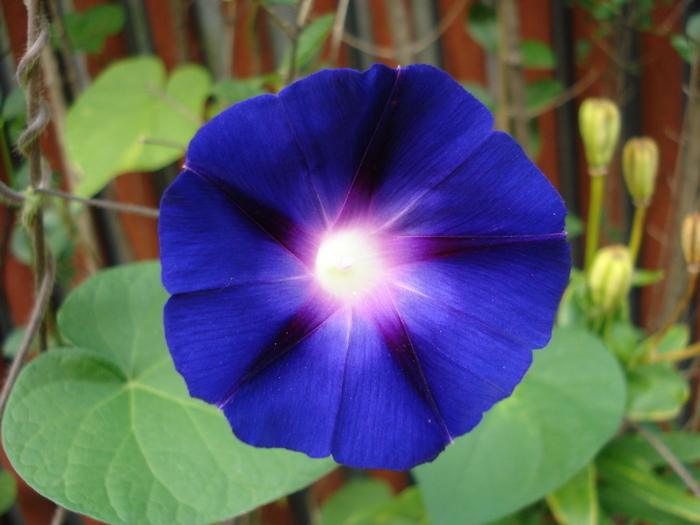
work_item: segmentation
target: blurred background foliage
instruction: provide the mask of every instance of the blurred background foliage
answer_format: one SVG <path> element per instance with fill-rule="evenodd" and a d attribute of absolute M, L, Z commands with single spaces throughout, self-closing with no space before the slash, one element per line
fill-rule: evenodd
<path fill-rule="evenodd" d="M 582 268 L 591 185 L 579 130 L 578 107 L 588 97 L 607 97 L 621 109 L 621 137 L 606 178 L 600 232 L 601 246 L 628 242 L 636 207 L 624 188 L 620 147 L 630 137 L 651 136 L 659 147 L 658 182 L 644 222 L 636 270 L 630 277 L 631 295 L 611 313 L 595 311 L 585 271 L 575 271 L 563 302 L 551 352 L 539 359 L 522 388 L 476 431 L 447 452 L 448 460 L 405 473 L 335 470 L 307 489 L 228 522 L 274 524 L 422 524 L 481 523 L 500 517 L 498 524 L 700 523 L 700 491 L 694 479 L 700 454 L 697 366 L 690 343 L 697 340 L 698 313 L 680 244 L 681 223 L 698 205 L 700 181 L 700 2 L 693 0 L 321 0 L 297 2 L 293 0 L 46 0 L 43 4 L 51 25 L 51 38 L 40 59 L 42 90 L 51 111 L 51 123 L 41 137 L 41 150 L 56 189 L 81 197 L 155 208 L 162 192 L 177 174 L 186 144 L 202 123 L 230 105 L 263 93 L 274 93 L 293 80 L 325 67 L 366 68 L 378 61 L 393 66 L 422 62 L 443 68 L 494 112 L 498 128 L 511 132 L 565 198 L 570 214 L 567 225 L 576 267 Z M 87 208 L 60 197 L 45 202 L 45 234 L 58 263 L 58 279 L 51 300 L 57 308 L 68 291 L 101 268 L 158 257 L 157 222 L 151 217 L 98 207 Z M 3 0 L 0 16 L 0 121 L 2 125 L 0 178 L 19 192 L 29 185 L 29 168 L 14 147 L 26 123 L 26 101 L 14 74 L 26 46 L 26 10 L 19 0 Z M 6 363 L 16 354 L 33 301 L 32 250 L 16 209 L 3 206 L 0 221 L 0 331 Z M 7 471 L 0 473 L 0 521 L 9 524 L 50 522 L 54 506 Z M 616 431 L 627 389 L 625 432 L 612 439 L 593 462 L 591 456 Z M 588 422 L 566 417 L 576 406 L 593 414 Z M 554 386 L 574 395 L 542 403 Z M 95 519 L 70 514 L 70 523 L 96 523 Z M 574 455 L 563 444 L 579 448 Z"/>

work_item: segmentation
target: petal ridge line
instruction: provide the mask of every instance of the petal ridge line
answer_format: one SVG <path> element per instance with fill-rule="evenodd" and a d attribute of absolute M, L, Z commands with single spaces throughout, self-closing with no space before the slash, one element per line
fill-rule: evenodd
<path fill-rule="evenodd" d="M 342 204 L 334 225 L 341 221 L 348 213 L 348 204 L 351 200 L 351 196 L 359 191 L 358 186 L 360 176 L 369 158 L 372 149 L 383 125 L 388 121 L 394 105 L 394 96 L 397 90 L 402 74 L 400 66 L 396 71 L 396 76 L 393 85 L 379 119 L 377 121 L 375 128 L 364 152 L 361 160 Z M 369 202 L 373 187 L 369 189 L 365 200 Z"/>
<path fill-rule="evenodd" d="M 457 309 L 434 297 L 428 295 L 400 282 L 394 282 L 393 285 L 426 298 L 440 305 L 485 327 L 499 334 L 517 344 L 525 348 L 530 348 L 531 345 L 527 344 L 519 339 L 489 324 L 482 320 L 467 313 Z"/>
<path fill-rule="evenodd" d="M 378 320 L 374 320 L 395 360 L 417 392 L 434 415 L 447 437 L 447 443 L 453 443 L 453 438 L 445 422 L 437 405 L 429 384 L 422 369 L 416 350 L 390 290 L 387 290 L 385 295 L 388 299 L 389 304 L 383 305 L 389 315 L 385 324 Z M 403 356 L 402 351 L 408 355 Z"/>
<path fill-rule="evenodd" d="M 455 309 L 436 299 L 410 287 L 409 286 L 396 283 L 396 286 L 426 298 L 451 310 L 457 314 L 461 315 L 482 325 L 510 340 L 525 349 L 529 349 L 532 351 L 529 346 L 508 334 L 490 326 L 486 323 L 465 313 Z M 483 377 L 469 368 L 468 368 L 461 365 L 465 371 L 487 384 L 504 393 L 506 397 L 512 394 L 499 385 L 496 384 Z M 438 352 L 451 362 L 455 361 L 446 354 L 438 349 L 436 346 L 432 345 Z"/>
<path fill-rule="evenodd" d="M 263 371 L 290 351 L 321 327 L 339 308 L 339 304 L 333 301 L 321 299 L 317 296 L 308 301 L 301 309 L 270 342 L 231 388 L 216 405 L 221 410 L 227 405 L 240 389 L 256 377 Z"/>
<path fill-rule="evenodd" d="M 464 161 L 459 164 L 449 173 L 443 178 L 436 182 L 404 206 L 402 210 L 398 211 L 394 216 L 389 219 L 376 230 L 381 231 L 389 227 L 404 215 L 410 211 L 427 195 L 439 186 L 444 183 L 456 174 L 464 165 L 468 163 L 471 159 L 478 151 L 480 147 L 486 140 L 490 136 L 498 131 L 492 129 L 490 132 L 485 135 L 464 160 Z"/>
<path fill-rule="evenodd" d="M 387 251 L 398 254 L 392 265 L 397 266 L 434 259 L 460 255 L 479 250 L 510 245 L 561 242 L 565 241 L 567 233 L 563 232 L 558 233 L 523 235 L 507 235 L 493 236 L 487 235 L 465 236 L 407 235 L 396 235 L 388 237 L 384 242 L 388 245 Z M 400 256 L 405 253 L 405 257 Z"/>
<path fill-rule="evenodd" d="M 307 176 L 306 178 L 308 183 L 312 190 L 324 221 L 326 227 L 330 224 L 330 220 L 324 206 L 317 188 L 311 175 L 311 165 L 308 160 L 306 152 L 302 147 L 297 131 L 293 124 L 283 100 L 279 95 L 276 98 L 289 128 L 293 134 L 297 147 L 306 166 Z"/>
<path fill-rule="evenodd" d="M 339 430 L 338 422 L 343 402 L 343 396 L 345 389 L 348 366 L 348 359 L 350 348 L 350 335 L 352 330 L 353 318 L 352 310 L 348 309 L 347 314 L 348 318 L 347 320 L 348 326 L 346 334 L 345 347 L 345 361 L 343 369 L 343 374 L 339 399 L 336 414 L 334 420 L 334 426 L 329 449 L 331 450 L 331 454 L 333 454 L 334 446 Z"/>
<path fill-rule="evenodd" d="M 213 287 L 187 291 L 171 293 L 171 297 L 186 295 L 206 294 L 213 292 L 220 292 L 224 290 L 246 286 L 271 285 L 293 281 L 311 280 L 313 277 L 309 274 L 302 274 L 300 275 L 280 279 L 263 281 L 256 281 L 244 282 L 233 284 L 230 283 L 223 286 Z"/>
<path fill-rule="evenodd" d="M 254 199 L 249 197 L 218 178 L 212 176 L 198 168 L 194 168 L 186 163 L 184 168 L 195 174 L 221 192 L 256 226 L 278 244 L 299 260 L 310 269 L 312 269 L 314 246 L 310 235 L 286 217 Z M 292 242 L 297 238 L 299 242 Z"/>

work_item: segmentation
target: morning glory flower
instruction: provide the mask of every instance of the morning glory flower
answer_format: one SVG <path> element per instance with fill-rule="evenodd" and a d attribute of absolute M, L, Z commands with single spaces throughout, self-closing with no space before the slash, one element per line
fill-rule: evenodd
<path fill-rule="evenodd" d="M 183 172 L 164 194 L 159 225 L 164 285 L 170 294 L 164 315 L 167 342 L 175 364 L 193 396 L 221 408 L 238 439 L 257 447 L 283 447 L 355 467 L 404 470 L 435 458 L 454 438 L 470 431 L 496 402 L 510 395 L 531 364 L 532 350 L 548 344 L 558 301 L 567 281 L 571 261 L 563 230 L 566 211 L 561 198 L 509 135 L 492 130 L 493 118 L 486 108 L 443 72 L 424 64 L 394 69 L 377 64 L 368 71 L 325 70 L 294 83 L 276 95 L 264 95 L 237 104 L 206 124 L 191 141 Z"/>

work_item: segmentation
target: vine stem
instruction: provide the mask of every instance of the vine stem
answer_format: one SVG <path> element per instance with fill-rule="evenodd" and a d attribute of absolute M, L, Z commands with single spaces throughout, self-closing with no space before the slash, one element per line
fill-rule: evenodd
<path fill-rule="evenodd" d="M 451 5 L 437 25 L 427 34 L 419 39 L 414 41 L 409 44 L 409 50 L 411 54 L 417 54 L 424 50 L 440 38 L 463 12 L 465 8 L 473 0 L 457 0 Z M 385 46 L 379 46 L 362 40 L 346 32 L 341 32 L 342 41 L 352 47 L 362 52 L 379 58 L 394 59 L 398 56 L 395 47 Z"/>
<path fill-rule="evenodd" d="M 67 517 L 67 510 L 61 506 L 57 506 L 51 520 L 50 525 L 62 525 L 65 521 Z"/>
<path fill-rule="evenodd" d="M 637 430 L 668 463 L 671 468 L 675 471 L 688 488 L 695 496 L 696 498 L 700 499 L 700 487 L 695 480 L 692 475 L 661 439 L 656 436 L 654 432 L 651 431 L 644 426 L 636 422 L 630 421 L 631 425 Z"/>
<path fill-rule="evenodd" d="M 41 96 L 40 70 L 39 61 L 43 49 L 49 41 L 50 31 L 40 0 L 25 0 L 27 11 L 27 50 L 18 65 L 17 72 L 18 80 L 27 93 L 27 127 L 18 140 L 18 148 L 28 159 L 29 163 L 31 187 L 36 190 L 42 185 L 42 163 L 39 139 L 50 118 L 49 112 Z M 34 259 L 35 284 L 37 291 L 45 281 L 44 277 L 47 271 L 46 251 L 42 209 L 40 205 L 30 216 L 29 225 L 32 240 Z M 42 318 L 39 324 L 39 345 L 42 352 L 47 346 L 47 330 Z"/>
<path fill-rule="evenodd" d="M 633 265 L 635 264 L 640 250 L 643 233 L 643 228 L 647 210 L 647 206 L 639 206 L 635 208 L 632 228 L 629 241 L 629 250 Z"/>
<path fill-rule="evenodd" d="M 591 182 L 590 187 L 589 210 L 587 221 L 585 260 L 585 270 L 589 272 L 593 259 L 598 248 L 604 186 L 605 178 L 605 174 L 597 174 L 590 177 Z"/>
<path fill-rule="evenodd" d="M 294 37 L 292 40 L 291 57 L 289 69 L 286 79 L 286 84 L 288 85 L 294 81 L 296 77 L 296 66 L 298 50 L 299 37 L 301 32 L 305 26 L 313 4 L 313 0 L 301 0 L 299 6 L 294 32 Z"/>
<path fill-rule="evenodd" d="M 62 191 L 45 188 L 38 188 L 36 192 L 68 200 L 79 202 L 86 205 L 127 213 L 140 215 L 153 218 L 159 218 L 159 209 L 137 205 L 120 203 L 112 201 L 97 199 L 82 198 Z"/>
<path fill-rule="evenodd" d="M 339 0 L 337 8 L 334 22 L 331 33 L 331 49 L 329 55 L 329 59 L 331 63 L 336 64 L 339 58 L 340 47 L 343 36 L 346 18 L 349 5 L 349 0 Z"/>
<path fill-rule="evenodd" d="M 667 362 L 672 361 L 672 362 L 685 360 L 696 356 L 700 354 L 700 341 L 699 341 L 681 350 L 674 351 L 661 354 L 656 353 L 653 359 L 649 359 L 649 363 Z"/>
<path fill-rule="evenodd" d="M 19 350 L 12 361 L 11 366 L 0 393 L 0 421 L 3 417 L 9 395 L 18 377 L 35 337 L 40 330 L 43 323 L 44 315 L 49 304 L 54 282 L 55 274 L 55 265 L 52 257 L 49 255 L 45 258 L 46 266 L 46 270 L 43 276 L 24 336 L 20 344 Z"/>
<path fill-rule="evenodd" d="M 529 119 L 526 104 L 526 98 L 522 67 L 522 57 L 518 11 L 516 0 L 496 0 L 496 6 L 498 34 L 499 38 L 498 57 L 500 80 L 499 105 L 497 118 L 499 122 L 499 128 L 505 131 L 511 131 L 514 137 L 528 154 L 530 149 L 530 142 Z"/>

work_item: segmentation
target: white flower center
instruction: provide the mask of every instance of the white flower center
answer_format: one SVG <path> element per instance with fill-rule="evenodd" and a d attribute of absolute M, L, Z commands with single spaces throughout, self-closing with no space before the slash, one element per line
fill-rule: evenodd
<path fill-rule="evenodd" d="M 357 230 L 351 230 L 335 234 L 324 240 L 319 249 L 316 261 L 316 275 L 322 287 L 331 294 L 345 300 L 355 299 L 371 289 L 377 283 L 382 267 L 378 249 L 375 242 L 369 235 Z"/>

